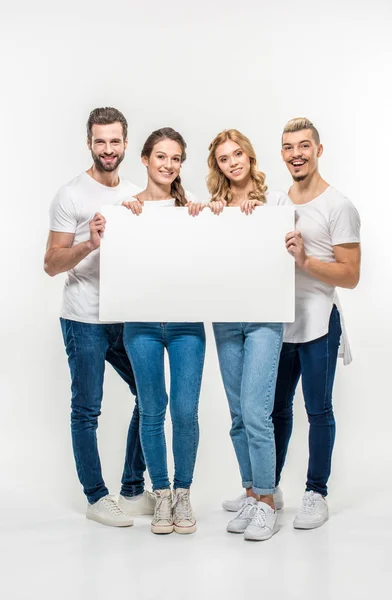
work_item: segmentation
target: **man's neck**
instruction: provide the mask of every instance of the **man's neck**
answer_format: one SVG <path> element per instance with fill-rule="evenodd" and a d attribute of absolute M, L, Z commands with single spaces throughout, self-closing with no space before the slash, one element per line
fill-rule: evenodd
<path fill-rule="evenodd" d="M 172 198 L 171 189 L 171 185 L 160 185 L 149 179 L 146 189 L 137 196 L 143 201 L 148 200 L 146 201 L 153 200 L 153 201 L 166 200 Z"/>
<path fill-rule="evenodd" d="M 120 181 L 118 173 L 118 169 L 111 172 L 100 171 L 96 167 L 94 163 L 87 172 L 88 175 L 101 184 L 110 187 L 116 187 Z"/>
<path fill-rule="evenodd" d="M 317 171 L 301 181 L 294 182 L 289 191 L 289 196 L 294 204 L 304 204 L 313 200 L 322 194 L 330 185 L 324 180 Z"/>

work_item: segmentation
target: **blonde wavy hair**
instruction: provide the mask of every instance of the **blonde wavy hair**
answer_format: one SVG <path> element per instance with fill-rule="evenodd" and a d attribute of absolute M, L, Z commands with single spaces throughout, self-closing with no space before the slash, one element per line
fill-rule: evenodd
<path fill-rule="evenodd" d="M 219 133 L 209 145 L 209 152 L 208 161 L 209 173 L 207 177 L 207 186 L 210 193 L 212 201 L 222 199 L 224 199 L 229 205 L 232 200 L 230 181 L 222 172 L 217 162 L 215 154 L 218 146 L 230 140 L 238 144 L 245 153 L 249 156 L 250 162 L 250 174 L 253 184 L 253 190 L 248 194 L 248 198 L 252 200 L 257 200 L 265 203 L 267 187 L 265 184 L 265 174 L 258 170 L 256 156 L 254 149 L 249 139 L 244 135 L 235 129 L 228 129 Z"/>

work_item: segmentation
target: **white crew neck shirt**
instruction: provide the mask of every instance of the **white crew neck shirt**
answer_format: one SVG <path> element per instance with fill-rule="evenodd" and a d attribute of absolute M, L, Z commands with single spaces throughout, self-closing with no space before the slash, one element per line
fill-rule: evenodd
<path fill-rule="evenodd" d="M 73 246 L 90 239 L 89 224 L 96 212 L 101 212 L 103 205 L 121 205 L 122 201 L 131 200 L 136 194 L 141 192 L 141 188 L 122 178 L 116 187 L 108 187 L 98 182 L 85 172 L 60 188 L 51 205 L 49 213 L 50 217 L 50 230 L 55 232 L 70 233 L 74 234 Z M 61 314 L 63 318 L 86 323 L 99 324 L 99 248 L 92 252 L 67 273 L 67 277 L 64 288 Z"/>
<path fill-rule="evenodd" d="M 354 205 L 335 188 L 330 185 L 322 194 L 305 204 L 295 204 L 288 198 L 295 211 L 296 230 L 300 231 L 304 240 L 305 251 L 307 255 L 325 262 L 336 262 L 333 250 L 333 246 L 349 243 L 360 243 L 360 217 Z M 296 267 L 295 274 L 296 291 L 295 296 L 295 322 L 285 324 L 284 335 L 284 342 L 295 343 L 303 343 L 322 337 L 328 333 L 330 315 L 334 303 L 338 305 L 342 322 L 343 336 L 341 347 L 346 364 L 351 361 L 351 357 L 342 314 L 334 286 L 328 285 Z"/>

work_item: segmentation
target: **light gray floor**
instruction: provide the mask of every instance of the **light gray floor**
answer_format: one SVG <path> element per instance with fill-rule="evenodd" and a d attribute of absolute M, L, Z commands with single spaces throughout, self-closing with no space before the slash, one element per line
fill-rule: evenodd
<path fill-rule="evenodd" d="M 219 508 L 219 500 L 197 506 L 198 532 L 190 536 L 171 535 L 159 537 L 150 533 L 148 518 L 136 519 L 134 527 L 125 529 L 109 528 L 86 520 L 82 512 L 65 506 L 55 507 L 36 496 L 32 501 L 30 513 L 27 509 L 27 498 L 3 498 L 3 525 L 0 538 L 1 566 L 0 592 L 3 600 L 36 599 L 102 600 L 109 598 L 133 598 L 141 600 L 206 599 L 240 599 L 249 596 L 287 600 L 309 598 L 321 600 L 360 599 L 390 596 L 392 524 L 388 490 L 384 488 L 385 498 L 378 494 L 377 499 L 353 497 L 335 505 L 330 501 L 331 519 L 321 529 L 310 531 L 296 531 L 291 527 L 296 508 L 291 502 L 280 514 L 281 529 L 271 540 L 260 543 L 245 542 L 242 536 L 225 533 L 225 527 L 230 515 Z"/>

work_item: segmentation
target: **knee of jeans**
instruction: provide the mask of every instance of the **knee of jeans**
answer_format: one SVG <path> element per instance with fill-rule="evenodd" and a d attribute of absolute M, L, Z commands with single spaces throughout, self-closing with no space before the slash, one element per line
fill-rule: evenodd
<path fill-rule="evenodd" d="M 71 412 L 71 421 L 72 425 L 89 425 L 96 428 L 98 424 L 98 418 L 101 413 L 100 408 L 88 407 L 73 404 Z"/>
<path fill-rule="evenodd" d="M 335 425 L 335 420 L 332 406 L 328 408 L 324 409 L 319 412 L 315 413 L 308 413 L 308 423 L 314 426 L 318 426 Z"/>
<path fill-rule="evenodd" d="M 190 430 L 194 427 L 194 425 L 198 423 L 198 414 L 197 410 L 192 410 L 190 411 L 184 411 L 180 413 L 176 414 L 171 414 L 171 417 L 173 429 Z"/>
<path fill-rule="evenodd" d="M 272 414 L 272 418 L 274 419 L 291 420 L 293 417 L 293 409 L 292 405 L 288 406 L 283 406 L 275 407 Z"/>
<path fill-rule="evenodd" d="M 230 435 L 233 436 L 240 430 L 244 428 L 244 423 L 242 417 L 242 415 L 232 415 L 232 423 L 230 431 Z"/>
<path fill-rule="evenodd" d="M 140 412 L 140 420 L 142 427 L 146 428 L 147 427 L 163 427 L 165 420 L 166 410 L 162 410 L 155 412 Z"/>

